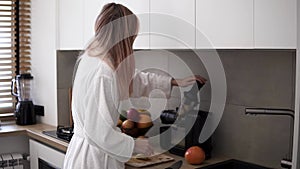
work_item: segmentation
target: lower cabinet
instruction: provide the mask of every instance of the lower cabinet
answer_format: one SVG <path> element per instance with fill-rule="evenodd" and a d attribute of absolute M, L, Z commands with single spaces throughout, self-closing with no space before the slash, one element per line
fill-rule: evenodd
<path fill-rule="evenodd" d="M 33 169 L 62 169 L 63 167 L 64 160 L 65 156 L 65 154 L 61 152 L 47 146 L 34 140 L 30 139 L 29 141 L 30 149 L 30 168 Z"/>

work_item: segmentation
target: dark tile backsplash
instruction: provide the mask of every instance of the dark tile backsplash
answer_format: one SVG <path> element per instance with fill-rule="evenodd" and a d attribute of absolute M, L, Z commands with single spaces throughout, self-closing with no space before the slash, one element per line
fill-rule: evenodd
<path fill-rule="evenodd" d="M 78 57 L 80 53 L 80 51 L 57 51 L 57 97 L 58 121 L 58 125 L 70 126 L 70 115 L 69 90 L 72 86 L 72 79 L 74 66 Z"/>
<path fill-rule="evenodd" d="M 289 135 L 291 120 L 289 117 L 259 116 L 247 116 L 244 111 L 246 107 L 257 107 L 286 108 L 293 109 L 294 105 L 295 59 L 295 50 L 217 50 L 225 70 L 227 85 L 227 96 L 225 110 L 220 123 L 213 136 L 213 156 L 224 156 L 243 160 L 275 168 L 280 168 L 280 160 L 288 155 L 289 149 Z M 181 78 L 188 75 L 188 71 L 181 65 L 187 65 L 194 74 L 200 74 L 209 79 L 208 75 L 203 64 L 192 51 L 186 50 L 172 50 L 167 52 L 163 51 L 154 51 L 150 55 L 146 52 L 140 51 L 136 58 L 136 64 L 137 68 L 142 69 L 150 67 L 164 70 L 171 74 L 176 78 Z M 80 51 L 59 51 L 57 56 L 58 88 L 58 121 L 60 125 L 69 125 L 69 115 L 68 90 L 71 86 L 73 67 Z M 209 107 L 211 96 L 210 80 L 201 91 L 201 96 L 202 106 Z M 175 109 L 180 103 L 180 93 L 178 88 L 174 88 L 170 99 L 165 108 Z M 198 51 L 207 58 L 216 53 L 209 50 Z M 153 99 L 154 103 L 160 104 L 161 102 Z M 142 107 L 146 102 L 140 101 Z M 158 115 L 162 109 L 157 109 Z"/>
<path fill-rule="evenodd" d="M 295 52 L 282 50 L 284 51 L 261 50 L 257 51 L 247 50 L 243 50 L 234 52 L 220 51 L 219 53 L 226 73 L 226 77 L 228 85 L 228 90 L 227 103 L 235 105 L 257 106 L 280 107 L 284 107 L 289 108 L 293 105 L 294 91 Z"/>

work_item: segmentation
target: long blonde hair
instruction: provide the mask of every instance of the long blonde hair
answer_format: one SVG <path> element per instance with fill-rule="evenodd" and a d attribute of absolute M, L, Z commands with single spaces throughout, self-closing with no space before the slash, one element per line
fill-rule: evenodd
<path fill-rule="evenodd" d="M 112 3 L 107 3 L 103 8 L 96 20 L 94 30 L 95 28 L 95 34 L 93 39 L 89 45 L 87 46 L 86 50 L 90 56 L 99 56 L 106 57 L 111 63 L 115 69 L 118 67 L 121 62 L 133 53 L 133 43 L 137 35 L 139 27 L 139 22 L 137 16 L 131 11 L 126 7 L 120 4 Z"/>
<path fill-rule="evenodd" d="M 95 23 L 95 34 L 93 39 L 86 49 L 89 56 L 100 57 L 110 65 L 115 70 L 117 83 L 118 84 L 119 96 L 121 100 L 127 99 L 132 91 L 132 87 L 131 82 L 133 78 L 135 70 L 135 64 L 133 54 L 133 44 L 138 32 L 139 26 L 139 21 L 136 15 L 126 7 L 120 4 L 113 3 L 109 3 L 104 6 L 101 12 L 98 16 Z"/>

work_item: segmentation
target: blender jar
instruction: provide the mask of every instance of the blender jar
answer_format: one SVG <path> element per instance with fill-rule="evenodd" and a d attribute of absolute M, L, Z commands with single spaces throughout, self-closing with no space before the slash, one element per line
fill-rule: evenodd
<path fill-rule="evenodd" d="M 13 79 L 13 84 L 12 91 L 13 89 L 12 94 L 17 97 L 18 97 L 18 101 L 31 101 L 32 99 L 31 93 L 32 87 L 33 76 L 30 75 L 32 74 L 21 74 L 16 76 L 16 79 Z M 14 92 L 14 90 L 16 87 L 17 93 Z"/>

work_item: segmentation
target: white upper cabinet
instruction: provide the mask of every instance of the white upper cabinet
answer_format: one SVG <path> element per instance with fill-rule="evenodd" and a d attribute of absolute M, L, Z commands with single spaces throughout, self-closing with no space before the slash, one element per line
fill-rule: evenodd
<path fill-rule="evenodd" d="M 150 0 L 150 48 L 153 49 L 161 48 L 164 49 L 171 49 L 178 48 L 176 49 L 187 48 L 195 48 L 195 0 Z"/>
<path fill-rule="evenodd" d="M 95 20 L 106 3 L 110 2 L 114 2 L 123 4 L 131 10 L 138 16 L 140 23 L 140 30 L 134 45 L 134 49 L 190 49 L 199 48 L 236 49 L 271 48 L 296 49 L 296 0 L 196 0 L 95 0 L 59 0 L 58 35 L 58 49 L 65 50 L 84 49 L 93 37 Z"/>
<path fill-rule="evenodd" d="M 58 21 L 58 28 L 59 26 L 58 35 L 58 48 L 61 50 L 72 50 L 83 49 L 83 28 L 82 24 L 84 19 L 83 16 L 83 0 L 59 0 Z"/>
<path fill-rule="evenodd" d="M 136 14 L 139 19 L 140 23 L 140 27 L 139 34 L 134 43 L 134 49 L 149 49 L 149 0 L 140 0 L 136 1 L 130 0 L 90 0 L 88 1 L 84 1 L 84 39 L 85 45 L 91 40 L 94 34 L 94 25 L 97 17 L 101 11 L 104 5 L 110 2 L 120 3 L 121 4 L 127 7 L 135 14 Z"/>
<path fill-rule="evenodd" d="M 196 34 L 197 38 L 196 43 L 196 48 L 253 48 L 253 0 L 196 0 Z"/>
<path fill-rule="evenodd" d="M 296 30 L 297 26 L 296 17 L 297 13 L 296 0 L 254 0 L 254 20 L 255 44 L 255 48 L 283 48 L 290 49 L 288 48 L 295 49 L 296 47 Z"/>

